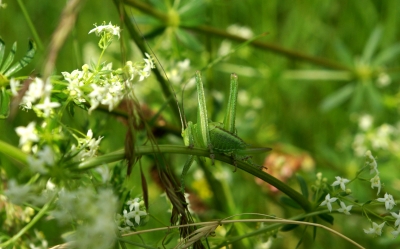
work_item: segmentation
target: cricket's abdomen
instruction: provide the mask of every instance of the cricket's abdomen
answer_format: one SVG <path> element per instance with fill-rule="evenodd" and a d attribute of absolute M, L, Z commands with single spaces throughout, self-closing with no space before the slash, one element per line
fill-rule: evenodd
<path fill-rule="evenodd" d="M 213 123 L 209 123 L 210 134 L 210 138 L 213 149 L 214 150 L 218 152 L 224 153 L 235 152 L 233 151 L 243 150 L 247 148 L 247 144 L 240 138 L 233 134 L 225 130 L 220 126 L 222 124 L 215 122 L 211 122 Z"/>

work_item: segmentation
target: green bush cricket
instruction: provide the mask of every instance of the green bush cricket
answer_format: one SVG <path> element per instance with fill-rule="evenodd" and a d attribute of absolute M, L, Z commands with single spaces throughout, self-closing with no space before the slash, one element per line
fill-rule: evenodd
<path fill-rule="evenodd" d="M 223 123 L 217 122 L 211 122 L 208 118 L 206 103 L 203 85 L 200 72 L 198 70 L 195 75 L 198 101 L 197 120 L 196 125 L 189 121 L 186 126 L 185 130 L 182 124 L 182 135 L 185 145 L 192 148 L 194 147 L 205 148 L 209 148 L 211 161 L 214 165 L 214 153 L 221 153 L 229 155 L 232 157 L 234 165 L 236 166 L 237 153 L 246 150 L 248 146 L 241 138 L 236 135 L 235 121 L 238 90 L 238 78 L 236 74 L 231 74 L 230 90 L 227 109 Z M 186 162 L 183 169 L 181 177 L 181 186 L 183 193 L 185 188 L 184 179 L 196 156 L 191 155 Z M 240 158 L 240 160 L 244 160 L 251 164 L 253 164 L 248 156 Z M 271 150 L 268 148 L 264 148 L 258 151 L 266 151 Z"/>

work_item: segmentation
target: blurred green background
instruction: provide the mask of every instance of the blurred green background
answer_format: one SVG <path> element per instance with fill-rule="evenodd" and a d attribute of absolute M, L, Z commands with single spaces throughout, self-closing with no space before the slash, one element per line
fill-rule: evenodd
<path fill-rule="evenodd" d="M 127 18 L 135 18 L 148 43 L 171 79 L 180 101 L 181 87 L 193 77 L 195 71 L 202 69 L 218 58 L 222 59 L 203 72 L 209 113 L 213 120 L 222 121 L 226 105 L 230 73 L 235 72 L 239 78 L 239 104 L 237 112 L 237 134 L 251 145 L 274 148 L 266 160 L 262 154 L 253 159 L 261 164 L 265 159 L 271 174 L 298 189 L 294 174 L 301 174 L 311 186 L 317 172 L 322 172 L 330 184 L 336 175 L 351 179 L 364 163 L 364 154 L 368 149 L 377 157 L 384 189 L 380 192 L 391 192 L 398 200 L 400 187 L 398 160 L 400 156 L 398 115 L 399 109 L 399 44 L 400 1 L 359 0 L 349 1 L 281 1 L 277 0 L 263 1 L 138 1 L 126 1 Z M 76 69 L 98 54 L 97 37 L 88 34 L 94 23 L 111 22 L 119 25 L 119 16 L 113 0 L 88 0 L 83 3 L 75 26 L 58 55 L 55 74 Z M 229 175 L 227 183 L 236 207 L 234 212 L 259 212 L 288 218 L 298 213 L 279 202 L 279 194 L 269 189 L 267 185 L 256 184 L 253 177 L 242 172 L 233 173 L 217 164 L 215 170 Z M 25 6 L 44 46 L 44 50 L 39 50 L 34 60 L 21 74 L 40 73 L 52 34 L 57 26 L 66 1 L 24 1 Z M 17 1 L 5 1 L 8 5 L 6 9 L 0 9 L 0 34 L 9 49 L 14 41 L 18 42 L 18 55 L 22 57 L 28 47 L 28 38 L 34 37 Z M 397 248 L 400 242 L 387 232 L 382 237 L 372 238 L 361 230 L 370 224 L 359 214 L 348 217 L 336 214 L 334 229 L 353 239 L 367 248 Z M 93 124 L 105 138 L 102 147 L 104 153 L 122 148 L 125 127 L 116 120 L 104 120 L 103 113 L 95 113 L 90 119 L 78 122 Z M 350 244 L 325 231 L 319 230 L 315 242 L 312 237 L 311 228 L 307 228 L 302 248 L 354 248 Z M 136 94 L 141 102 L 155 112 L 166 102 L 154 77 L 150 82 L 137 86 Z M 304 227 L 285 233 L 278 233 L 271 245 L 259 248 L 294 248 L 303 234 Z M 209 202 L 199 167 L 194 166 L 187 180 L 188 187 L 205 203 Z M 190 83 L 184 93 L 184 109 L 188 120 L 196 120 L 195 88 Z M 21 114 L 10 124 L 0 120 L 0 138 L 16 145 L 17 137 L 9 133 L 9 129 L 27 122 Z M 376 191 L 371 189 L 369 182 L 356 183 L 351 188 L 355 197 L 362 202 L 376 198 Z M 252 36 L 268 32 L 257 40 L 259 46 L 247 45 L 222 58 L 222 54 L 242 44 L 229 35 Z M 140 60 L 141 54 L 129 37 L 128 31 L 123 27 L 122 38 L 126 46 L 125 56 L 129 60 Z M 180 123 L 168 108 L 161 113 L 172 131 L 180 130 Z M 104 59 L 117 65 L 121 64 L 121 54 L 117 41 Z M 205 205 L 202 215 L 204 220 L 225 217 L 234 213 L 211 213 L 214 209 Z M 170 158 L 178 176 L 185 159 L 182 155 Z M 167 132 L 158 143 L 181 143 L 180 138 Z M 190 67 L 179 67 L 179 62 L 190 59 Z M 165 206 L 156 207 L 160 200 L 156 198 L 153 213 Z M 151 10 L 140 8 L 140 2 L 149 5 Z M 168 21 L 160 19 L 158 13 L 169 17 Z M 266 239 L 260 234 L 259 241 Z M 326 241 L 336 241 L 327 245 Z"/>

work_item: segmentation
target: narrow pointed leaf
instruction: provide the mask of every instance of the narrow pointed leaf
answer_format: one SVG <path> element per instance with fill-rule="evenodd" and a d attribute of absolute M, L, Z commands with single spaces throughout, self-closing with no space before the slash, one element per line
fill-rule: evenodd
<path fill-rule="evenodd" d="M 5 43 L 0 37 L 0 65 L 1 65 L 4 58 L 5 50 Z"/>
<path fill-rule="evenodd" d="M 307 199 L 309 195 L 308 190 L 307 184 L 303 177 L 297 174 L 296 177 L 301 189 L 302 194 L 303 194 Z"/>
<path fill-rule="evenodd" d="M 356 88 L 354 89 L 354 93 L 351 100 L 350 106 L 350 110 L 352 111 L 356 111 L 360 109 L 363 103 L 364 99 L 364 95 L 365 88 L 363 83 L 361 82 L 357 82 L 356 84 Z"/>
<path fill-rule="evenodd" d="M 397 57 L 400 53 L 400 44 L 397 44 L 393 46 L 386 49 L 385 49 L 378 54 L 377 55 L 373 60 L 372 63 L 373 65 L 380 66 L 391 61 L 392 60 L 396 59 Z"/>
<path fill-rule="evenodd" d="M 353 56 L 345 45 L 341 40 L 335 40 L 337 41 L 333 44 L 337 55 L 341 62 L 344 63 L 349 66 L 353 65 Z"/>
<path fill-rule="evenodd" d="M 13 65 L 5 72 L 5 76 L 10 76 L 23 68 L 31 62 L 36 52 L 36 44 L 32 41 L 34 40 L 29 40 L 29 49 L 28 51 L 22 59 Z"/>
<path fill-rule="evenodd" d="M 287 206 L 297 209 L 301 209 L 303 208 L 299 206 L 296 202 L 289 198 L 285 196 L 283 196 L 280 198 L 280 202 Z"/>
<path fill-rule="evenodd" d="M 354 91 L 354 84 L 350 83 L 351 84 L 348 84 L 331 94 L 323 100 L 323 101 L 320 107 L 321 111 L 326 112 L 336 107 L 344 102 L 351 96 Z"/>
<path fill-rule="evenodd" d="M 143 197 L 144 202 L 147 212 L 149 209 L 149 201 L 148 186 L 147 181 L 142 169 L 142 165 L 140 163 L 140 168 L 141 182 Z"/>
<path fill-rule="evenodd" d="M 10 97 L 4 88 L 1 89 L 0 102 L 0 119 L 5 119 L 9 116 L 10 110 Z"/>
<path fill-rule="evenodd" d="M 372 110 L 375 112 L 378 112 L 382 110 L 382 104 L 383 102 L 380 94 L 376 87 L 375 88 L 372 82 L 368 82 L 365 87 L 367 97 L 365 98 L 368 100 Z"/>
<path fill-rule="evenodd" d="M 202 44 L 192 35 L 181 29 L 177 28 L 175 31 L 175 33 L 179 41 L 183 43 L 188 48 L 198 52 L 202 51 Z"/>
<path fill-rule="evenodd" d="M 320 218 L 332 225 L 333 225 L 334 221 L 334 217 L 332 215 L 326 214 L 321 214 L 317 216 L 321 217 Z"/>
<path fill-rule="evenodd" d="M 376 27 L 370 36 L 364 49 L 362 56 L 363 61 L 366 62 L 371 61 L 371 59 L 378 46 L 380 38 L 381 38 L 382 34 L 382 30 L 380 27 Z"/>
<path fill-rule="evenodd" d="M 4 62 L 4 63 L 0 70 L 0 74 L 1 73 L 5 74 L 4 73 L 11 64 L 14 58 L 17 48 L 17 44 L 15 41 L 14 43 L 11 50 L 9 54 Z"/>

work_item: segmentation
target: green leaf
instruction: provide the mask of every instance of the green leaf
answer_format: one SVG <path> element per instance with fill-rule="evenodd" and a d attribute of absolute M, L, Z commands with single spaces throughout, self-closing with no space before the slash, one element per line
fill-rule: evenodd
<path fill-rule="evenodd" d="M 206 19 L 205 10 L 206 3 L 203 1 L 188 1 L 185 5 L 181 6 L 178 11 L 180 18 L 180 24 L 183 26 L 191 27 L 200 25 L 204 23 Z"/>
<path fill-rule="evenodd" d="M 10 97 L 8 93 L 6 92 L 5 88 L 3 88 L 1 89 L 0 102 L 0 119 L 5 119 L 9 116 L 10 110 Z"/>
<path fill-rule="evenodd" d="M 353 60 L 353 56 L 348 49 L 343 43 L 341 40 L 337 39 L 333 45 L 337 55 L 341 62 L 349 66 L 352 66 L 354 62 Z"/>
<path fill-rule="evenodd" d="M 151 39 L 158 36 L 159 35 L 160 35 L 165 32 L 166 27 L 164 26 L 160 27 L 159 27 L 155 29 L 148 33 L 144 34 L 144 38 L 147 39 Z"/>
<path fill-rule="evenodd" d="M 289 198 L 285 196 L 283 196 L 280 198 L 280 202 L 285 205 L 296 209 L 301 209 L 303 208 L 299 206 L 296 202 Z"/>
<path fill-rule="evenodd" d="M 333 225 L 334 221 L 334 217 L 332 215 L 326 214 L 322 214 L 318 215 L 321 219 L 327 222 L 332 225 Z"/>
<path fill-rule="evenodd" d="M 302 194 L 303 194 L 307 199 L 309 195 L 308 188 L 307 184 L 303 177 L 301 175 L 297 174 L 296 177 L 301 189 Z"/>
<path fill-rule="evenodd" d="M 178 28 L 175 31 L 175 33 L 177 37 L 184 45 L 193 50 L 197 52 L 201 52 L 203 50 L 202 45 L 193 35 L 189 34 L 185 31 L 182 30 Z"/>
<path fill-rule="evenodd" d="M 317 233 L 317 227 L 315 226 L 313 226 L 313 241 L 317 240 L 316 239 Z M 312 219 L 313 223 L 317 223 L 317 220 L 315 216 L 313 216 Z"/>
<path fill-rule="evenodd" d="M 382 104 L 383 102 L 380 94 L 376 87 L 375 88 L 372 82 L 367 82 L 365 85 L 366 95 L 366 99 L 368 100 L 372 110 L 375 112 L 378 112 L 382 110 Z"/>
<path fill-rule="evenodd" d="M 364 84 L 361 82 L 357 82 L 356 85 L 356 87 L 354 91 L 353 97 L 350 104 L 350 111 L 359 111 L 359 110 L 361 107 L 364 100 Z"/>
<path fill-rule="evenodd" d="M 14 58 L 17 48 L 17 44 L 15 41 L 14 43 L 11 50 L 4 63 L 0 70 L 0 73 L 4 74 L 4 73 L 11 64 Z"/>
<path fill-rule="evenodd" d="M 385 49 L 378 54 L 377 55 L 372 61 L 371 64 L 372 64 L 376 66 L 382 65 L 391 61 L 392 60 L 396 59 L 396 58 L 400 52 L 400 44 L 397 44 L 395 45 Z"/>
<path fill-rule="evenodd" d="M 0 37 L 0 65 L 1 65 L 4 58 L 5 50 L 5 43 Z"/>
<path fill-rule="evenodd" d="M 32 41 L 34 40 L 29 40 L 29 48 L 27 52 L 23 58 L 19 61 L 10 67 L 4 75 L 8 77 L 15 73 L 19 71 L 31 62 L 36 52 L 36 44 Z"/>
<path fill-rule="evenodd" d="M 331 94 L 323 100 L 320 106 L 320 110 L 323 112 L 326 112 L 332 109 L 346 101 L 352 94 L 354 91 L 354 85 L 355 84 L 352 83 L 348 84 Z"/>
<path fill-rule="evenodd" d="M 285 232 L 290 231 L 298 227 L 300 225 L 294 224 L 286 224 L 288 225 L 284 225 L 280 230 L 280 231 Z"/>
<path fill-rule="evenodd" d="M 280 231 L 285 232 L 292 230 L 298 227 L 300 225 L 296 224 L 287 224 L 283 226 L 282 227 L 280 230 Z M 299 219 L 299 221 L 303 221 L 306 219 L 302 218 L 304 219 Z"/>
<path fill-rule="evenodd" d="M 378 44 L 382 34 L 382 30 L 380 27 L 376 27 L 370 36 L 365 47 L 361 58 L 365 62 L 371 61 L 371 59 L 378 46 Z"/>

